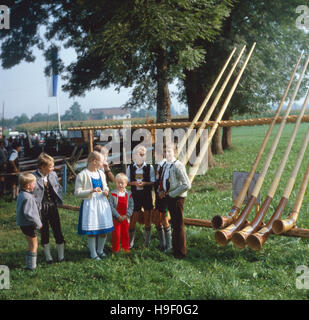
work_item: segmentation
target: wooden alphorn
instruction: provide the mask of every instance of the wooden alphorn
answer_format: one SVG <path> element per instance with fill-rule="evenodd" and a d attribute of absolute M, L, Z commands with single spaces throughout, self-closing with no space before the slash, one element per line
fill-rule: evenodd
<path fill-rule="evenodd" d="M 280 102 L 275 115 L 268 129 L 256 158 L 240 192 L 234 202 L 234 204 L 227 216 L 223 216 L 217 215 L 212 218 L 212 225 L 214 229 L 218 229 L 223 228 L 235 221 L 239 213 L 255 173 L 258 165 L 264 152 L 270 136 L 272 132 L 280 113 L 285 100 L 295 76 L 297 70 L 300 62 L 303 55 L 303 51 L 299 57 L 291 77 L 283 95 Z"/>
<path fill-rule="evenodd" d="M 236 247 L 240 248 L 244 248 L 248 237 L 259 229 L 268 210 L 271 204 L 283 173 L 285 167 L 294 142 L 303 116 L 309 101 L 309 89 L 296 123 L 293 129 L 293 131 L 283 156 L 272 183 L 269 189 L 268 194 L 262 205 L 260 209 L 251 223 L 244 229 L 233 234 L 232 241 Z M 276 214 L 283 211 L 288 201 L 288 197 L 293 188 L 296 176 L 303 157 L 303 150 L 300 150 L 299 161 L 296 161 L 295 171 L 292 171 L 292 176 L 288 183 L 286 192 L 280 202 L 278 210 Z M 259 235 L 266 234 L 268 229 L 271 231 L 271 225 L 274 220 L 272 218 L 269 223 L 263 229 Z M 304 140 L 305 146 L 307 146 L 307 142 L 308 136 Z"/>
<path fill-rule="evenodd" d="M 297 84 L 286 110 L 284 117 L 282 121 L 274 139 L 270 150 L 261 172 L 250 197 L 246 205 L 237 219 L 230 225 L 226 228 L 215 232 L 215 239 L 217 243 L 223 246 L 227 244 L 231 240 L 233 233 L 237 231 L 243 227 L 255 203 L 265 178 L 267 172 L 276 149 L 288 116 L 289 114 L 295 99 L 309 62 L 309 55 L 303 68 Z M 265 201 L 264 206 L 261 206 L 258 215 L 262 214 L 265 209 L 269 207 L 271 200 L 267 198 Z"/>

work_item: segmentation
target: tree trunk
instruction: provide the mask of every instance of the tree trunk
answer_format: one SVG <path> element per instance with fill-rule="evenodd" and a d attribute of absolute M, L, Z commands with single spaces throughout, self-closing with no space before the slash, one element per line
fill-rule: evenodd
<path fill-rule="evenodd" d="M 168 71 L 166 51 L 164 48 L 160 47 L 156 49 L 157 58 L 156 60 L 157 78 L 157 123 L 170 122 L 171 120 L 171 109 L 170 111 L 171 104 L 170 95 L 168 85 Z"/>
<path fill-rule="evenodd" d="M 221 127 L 218 127 L 213 137 L 211 147 L 212 145 L 212 153 L 215 154 L 223 154 L 223 150 L 221 141 Z"/>
<path fill-rule="evenodd" d="M 185 88 L 188 107 L 189 117 L 189 121 L 192 121 L 200 107 L 205 98 L 205 89 L 201 86 L 199 80 L 198 82 L 199 77 L 198 73 L 194 71 L 189 71 L 185 71 L 186 77 L 184 81 Z M 212 153 L 211 146 L 209 146 L 208 151 L 208 167 L 210 168 L 215 167 L 216 163 Z M 205 109 L 201 116 L 199 120 L 203 119 L 207 111 L 205 107 Z"/>
<path fill-rule="evenodd" d="M 223 127 L 222 144 L 223 150 L 225 150 L 233 147 L 232 142 L 232 127 Z M 225 113 L 223 116 L 223 120 L 232 120 L 232 116 L 229 112 L 225 112 Z"/>

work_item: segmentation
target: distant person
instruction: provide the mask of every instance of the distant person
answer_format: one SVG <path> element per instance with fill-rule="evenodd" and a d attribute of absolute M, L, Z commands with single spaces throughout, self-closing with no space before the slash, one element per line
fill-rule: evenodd
<path fill-rule="evenodd" d="M 26 269 L 34 270 L 37 266 L 37 251 L 38 245 L 37 230 L 42 228 L 42 223 L 40 218 L 38 206 L 36 201 L 32 193 L 35 187 L 36 183 L 36 178 L 33 174 L 29 173 L 25 173 L 20 175 L 19 180 L 20 190 L 19 194 L 17 198 L 17 218 L 17 224 L 20 228 L 24 234 L 27 240 L 28 244 L 28 250 L 26 254 Z"/>
<path fill-rule="evenodd" d="M 121 247 L 123 251 L 128 252 L 130 251 L 129 246 L 129 220 L 133 212 L 134 206 L 134 202 L 131 193 L 126 190 L 128 182 L 127 176 L 123 173 L 118 173 L 115 178 L 116 182 L 116 189 L 111 192 L 110 200 L 110 205 L 112 210 L 114 226 L 114 230 L 112 233 L 112 250 L 114 253 L 119 252 L 121 242 Z"/>
<path fill-rule="evenodd" d="M 12 175 L 8 175 L 6 179 L 11 190 L 11 201 L 16 199 L 17 198 L 18 190 L 18 183 L 19 163 L 19 153 L 21 150 L 21 146 L 19 142 L 17 141 L 13 141 L 12 146 L 12 150 L 8 157 L 7 172 Z"/>
<path fill-rule="evenodd" d="M 3 196 L 4 192 L 5 182 L 5 176 L 1 176 L 1 174 L 5 174 L 6 173 L 7 165 L 7 161 L 8 155 L 7 157 L 7 152 L 4 145 L 4 139 L 0 140 L 0 196 Z"/>
<path fill-rule="evenodd" d="M 64 261 L 64 244 L 65 242 L 61 228 L 61 224 L 58 209 L 58 205 L 62 205 L 62 187 L 59 182 L 57 175 L 54 170 L 54 159 L 46 153 L 41 153 L 38 158 L 38 170 L 36 170 L 34 174 L 36 178 L 36 185 L 33 193 L 39 206 L 43 226 L 41 230 L 41 242 L 45 257 L 46 263 L 52 263 L 53 259 L 51 255 L 49 241 L 49 226 L 52 229 L 56 244 L 58 256 L 58 261 L 60 262 Z"/>
<path fill-rule="evenodd" d="M 100 169 L 105 173 L 107 182 L 114 182 L 114 176 L 111 170 L 110 169 L 109 165 L 107 161 L 108 155 L 109 152 L 107 148 L 99 144 L 94 147 L 94 151 L 96 151 L 100 153 L 104 156 L 103 167 Z"/>
<path fill-rule="evenodd" d="M 106 256 L 104 249 L 108 233 L 112 232 L 114 229 L 111 208 L 107 198 L 109 191 L 104 173 L 101 169 L 104 161 L 104 156 L 100 153 L 96 151 L 89 153 L 87 167 L 77 175 L 74 195 L 82 200 L 78 225 L 78 235 L 87 235 L 88 239 L 88 247 L 91 259 L 99 260 Z M 98 241 L 96 246 L 96 237 Z"/>

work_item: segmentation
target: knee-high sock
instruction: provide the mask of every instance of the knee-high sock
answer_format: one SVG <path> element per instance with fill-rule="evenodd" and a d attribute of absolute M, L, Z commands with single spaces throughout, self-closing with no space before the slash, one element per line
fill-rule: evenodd
<path fill-rule="evenodd" d="M 135 229 L 131 230 L 129 230 L 129 247 L 131 250 L 134 246 L 135 233 Z"/>
<path fill-rule="evenodd" d="M 33 270 L 36 269 L 37 265 L 37 253 L 29 252 L 27 252 L 26 259 L 26 265 L 27 269 Z"/>
<path fill-rule="evenodd" d="M 171 228 L 170 226 L 166 228 L 164 228 L 165 240 L 165 250 L 168 251 L 172 248 L 172 244 L 171 237 L 172 239 L 171 232 Z"/>
<path fill-rule="evenodd" d="M 106 237 L 100 237 L 99 235 L 98 240 L 98 244 L 97 253 L 100 255 L 102 255 L 104 251 L 104 247 L 107 239 L 107 235 Z"/>
<path fill-rule="evenodd" d="M 58 261 L 63 261 L 64 259 L 64 243 L 60 244 L 55 245 L 57 246 L 58 257 Z"/>
<path fill-rule="evenodd" d="M 161 225 L 156 227 L 159 241 L 159 245 L 160 249 L 164 250 L 166 245 L 165 242 L 164 231 L 162 226 Z"/>
<path fill-rule="evenodd" d="M 145 241 L 144 243 L 145 247 L 148 247 L 150 243 L 151 235 L 151 226 L 149 227 L 145 227 Z"/>
<path fill-rule="evenodd" d="M 95 258 L 97 256 L 96 247 L 96 237 L 88 237 L 88 250 L 89 248 L 91 258 Z"/>
<path fill-rule="evenodd" d="M 48 262 L 53 260 L 53 259 L 50 252 L 50 248 L 49 244 L 45 244 L 44 246 L 43 244 L 43 249 L 45 256 L 46 261 Z"/>

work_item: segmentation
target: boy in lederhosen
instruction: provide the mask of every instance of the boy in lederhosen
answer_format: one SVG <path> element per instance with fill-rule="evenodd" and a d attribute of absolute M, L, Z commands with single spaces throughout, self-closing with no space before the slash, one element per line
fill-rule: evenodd
<path fill-rule="evenodd" d="M 135 150 L 133 154 L 133 162 L 128 166 L 126 174 L 128 178 L 128 183 L 131 187 L 132 196 L 134 201 L 134 211 L 132 217 L 130 221 L 129 232 L 129 245 L 132 249 L 134 245 L 135 231 L 135 227 L 138 217 L 141 213 L 141 209 L 144 208 L 144 214 L 145 232 L 144 234 L 145 240 L 144 244 L 146 248 L 149 246 L 151 235 L 151 210 L 153 209 L 152 190 L 155 180 L 155 174 L 153 166 L 145 162 L 147 149 L 143 146 L 138 146 Z"/>
<path fill-rule="evenodd" d="M 50 264 L 53 260 L 50 252 L 49 239 L 49 226 L 51 226 L 56 241 L 58 256 L 58 261 L 61 262 L 64 260 L 64 238 L 61 229 L 60 219 L 58 209 L 58 205 L 62 205 L 62 188 L 58 181 L 57 175 L 54 171 L 54 159 L 46 153 L 41 153 L 38 159 L 38 169 L 34 174 L 37 180 L 35 188 L 33 192 L 39 207 L 42 222 L 41 237 L 41 242 L 44 251 L 46 262 Z"/>

